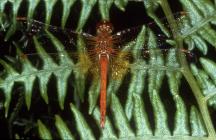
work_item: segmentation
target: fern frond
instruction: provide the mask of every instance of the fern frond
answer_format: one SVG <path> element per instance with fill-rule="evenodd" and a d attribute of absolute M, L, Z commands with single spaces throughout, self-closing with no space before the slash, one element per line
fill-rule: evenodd
<path fill-rule="evenodd" d="M 37 50 L 37 52 L 42 59 L 43 61 L 43 68 L 40 70 L 34 67 L 28 59 L 27 57 L 21 58 L 22 68 L 21 74 L 12 68 L 12 67 L 2 60 L 1 59 L 1 63 L 7 70 L 8 74 L 7 76 L 1 84 L 1 88 L 2 86 L 4 88 L 4 92 L 7 93 L 5 107 L 8 108 L 10 100 L 11 92 L 14 82 L 23 82 L 25 88 L 26 100 L 27 107 L 30 108 L 32 91 L 33 85 L 36 78 L 36 76 L 39 80 L 41 95 L 47 104 L 48 102 L 47 87 L 51 74 L 54 74 L 58 80 L 57 79 L 57 84 L 59 95 L 58 93 L 60 107 L 63 109 L 64 107 L 64 102 L 66 94 L 67 84 L 67 80 L 74 66 L 71 59 L 70 58 L 67 54 L 67 52 L 64 52 L 64 48 L 62 44 L 60 42 L 56 41 L 54 36 L 47 32 L 47 33 L 54 42 L 54 47 L 62 54 L 59 58 L 59 64 L 56 64 L 56 63 L 46 52 L 43 48 L 38 41 L 36 37 L 33 38 L 35 46 Z M 20 57 L 22 52 L 21 52 L 18 48 L 18 54 L 21 54 L 19 55 Z M 7 110 L 6 113 L 7 115 Z"/>
<path fill-rule="evenodd" d="M 215 36 L 216 38 L 216 33 L 214 29 L 212 28 L 211 24 L 214 23 L 216 17 L 215 16 L 215 11 L 213 5 L 210 1 L 206 2 L 202 0 L 200 1 L 181 1 L 182 4 L 184 8 L 184 10 L 188 11 L 188 13 L 189 21 L 186 21 L 184 24 L 185 27 L 183 31 L 183 39 L 184 37 L 188 38 L 186 42 L 187 43 L 191 48 L 196 47 L 205 54 L 207 53 L 207 49 L 206 46 L 208 46 L 207 43 L 211 44 L 214 47 L 216 47 Z M 192 46 L 189 45 L 194 45 Z"/>
<path fill-rule="evenodd" d="M 215 101 L 216 89 L 215 73 L 215 69 L 216 63 L 209 59 L 205 58 L 200 58 L 200 61 L 202 65 L 203 69 L 204 70 L 202 70 L 198 68 L 194 65 L 191 65 L 191 66 L 193 73 L 197 79 L 198 82 L 203 92 L 203 95 L 205 96 L 202 97 L 204 101 L 208 103 L 208 105 L 214 107 L 212 108 L 216 108 L 216 99 Z"/>
<path fill-rule="evenodd" d="M 73 94 L 78 95 L 83 102 L 86 95 L 85 87 L 90 63 L 85 56 L 81 56 L 76 64 L 68 55 L 68 52 L 65 51 L 65 47 L 58 37 L 48 31 L 44 31 L 47 41 L 50 41 L 53 47 L 57 52 L 59 58 L 58 62 L 54 61 L 48 52 L 43 43 L 38 36 L 33 36 L 33 46 L 36 50 L 38 57 L 42 62 L 42 67 L 38 68 L 31 62 L 29 57 L 21 57 L 19 59 L 21 65 L 21 71 L 17 70 L 14 65 L 0 58 L 0 63 L 5 69 L 1 72 L 4 76 L 0 77 L 0 87 L 3 91 L 5 96 L 5 116 L 8 115 L 13 89 L 16 82 L 21 82 L 25 90 L 25 103 L 30 110 L 32 99 L 32 92 L 35 80 L 38 78 L 40 94 L 44 101 L 48 104 L 48 84 L 52 75 L 56 78 L 57 93 L 59 106 L 63 110 L 65 106 L 70 106 L 70 110 L 74 117 L 73 123 L 78 134 L 72 131 L 60 114 L 55 116 L 55 125 L 59 136 L 63 139 L 67 138 L 74 139 L 78 137 L 81 139 L 96 139 L 99 137 L 102 139 L 186 139 L 196 139 L 211 140 L 216 138 L 215 130 L 208 108 L 210 106 L 216 109 L 216 66 L 215 61 L 206 56 L 200 58 L 198 63 L 201 63 L 202 68 L 195 64 L 191 64 L 190 67 L 184 54 L 179 54 L 178 52 L 170 50 L 166 57 L 159 51 L 153 49 L 158 47 L 157 34 L 150 29 L 144 26 L 136 39 L 135 43 L 130 43 L 125 46 L 132 50 L 132 55 L 134 59 L 134 63 L 124 61 L 130 68 L 130 78 L 127 89 L 124 86 L 124 91 L 119 90 L 124 83 L 128 73 L 127 69 L 121 69 L 121 74 L 119 80 L 110 79 L 107 91 L 108 93 L 108 110 L 112 111 L 106 116 L 106 125 L 104 129 L 99 129 L 101 135 L 97 136 L 95 127 L 99 128 L 100 115 L 97 104 L 100 86 L 97 78 L 93 79 L 88 90 L 88 107 L 89 116 L 79 109 L 79 105 L 72 103 L 65 105 L 66 92 L 68 84 L 68 80 L 72 74 L 75 80 L 71 82 L 75 90 Z M 148 14 L 157 24 L 165 35 L 170 37 L 174 43 L 169 45 L 173 47 L 181 49 L 186 48 L 190 50 L 197 49 L 204 55 L 208 54 L 209 47 L 216 47 L 216 33 L 213 27 L 215 23 L 215 6 L 210 0 L 179 0 L 186 14 L 179 20 L 174 20 L 172 12 L 166 0 L 150 1 L 143 1 Z M 42 1 L 28 0 L 28 7 L 27 16 L 30 20 L 36 12 L 36 8 L 40 2 L 44 3 L 46 12 L 45 23 L 50 24 L 53 13 L 57 0 L 48 0 Z M 98 4 L 102 18 L 106 20 L 110 19 L 110 10 L 112 5 L 117 6 L 120 10 L 124 11 L 128 3 L 128 0 L 98 0 Z M 97 0 L 81 0 L 81 10 L 76 30 L 80 33 L 88 20 L 93 8 L 96 4 Z M 17 28 L 16 17 L 23 1 L 19 0 L 15 1 L 8 1 L 5 0 L 0 2 L 0 12 L 3 13 L 6 2 L 12 4 L 12 23 L 5 36 L 6 41 L 15 33 Z M 193 105 L 188 107 L 186 102 L 181 95 L 185 94 L 181 87 L 183 77 L 187 82 L 190 87 L 198 105 Z M 62 28 L 64 28 L 76 0 L 62 0 L 63 9 L 61 21 Z M 42 123 L 43 120 L 38 119 L 38 127 L 40 138 L 52 138 L 50 124 Z M 169 123 L 170 114 L 162 98 L 164 94 L 169 95 L 173 101 L 171 106 L 174 108 L 173 124 L 173 128 L 170 128 Z M 155 12 L 160 8 L 163 10 L 169 23 L 171 23 L 170 29 L 165 26 Z M 152 49 L 149 53 L 149 60 L 141 59 L 141 49 L 146 42 L 147 47 Z M 82 39 L 78 37 L 76 43 L 78 52 L 86 47 Z M 168 90 L 162 90 L 164 81 L 168 81 Z M 121 101 L 120 92 L 126 97 L 126 101 Z M 17 44 L 17 55 L 21 56 L 22 53 Z M 5 19 L 0 16 L 0 22 L 3 27 Z M 147 96 L 150 103 L 150 105 L 142 98 Z M 152 111 L 151 118 L 148 114 L 148 107 Z M 82 63 L 88 63 L 87 67 L 82 67 Z M 89 123 L 89 117 L 96 121 Z"/>
<path fill-rule="evenodd" d="M 9 109 L 9 107 L 11 99 L 12 89 L 14 85 L 14 82 L 16 82 L 12 79 L 16 79 L 19 75 L 19 73 L 12 67 L 3 60 L 0 60 L 1 65 L 2 65 L 7 72 L 7 76 L 8 74 L 7 78 L 3 79 L 5 80 L 1 79 L 0 82 L 0 86 L 3 91 L 5 94 L 5 98 L 6 98 L 4 103 L 5 111 L 5 117 L 7 117 Z"/>
<path fill-rule="evenodd" d="M 41 120 L 38 120 L 37 123 L 38 125 L 39 135 L 41 139 L 52 139 L 52 137 L 51 133 L 50 133 L 48 128 L 43 124 Z"/>
<path fill-rule="evenodd" d="M 56 126 L 61 138 L 64 139 L 72 139 L 73 140 L 74 138 L 74 137 L 71 133 L 70 128 L 69 130 L 67 126 L 59 115 L 55 115 L 55 121 L 56 119 L 55 123 L 55 127 Z"/>

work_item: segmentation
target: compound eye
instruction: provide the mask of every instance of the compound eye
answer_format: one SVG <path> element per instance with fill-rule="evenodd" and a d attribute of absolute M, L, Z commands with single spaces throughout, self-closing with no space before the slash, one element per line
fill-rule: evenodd
<path fill-rule="evenodd" d="M 113 31 L 113 26 L 109 26 L 108 30 L 109 28 L 109 33 L 112 33 Z"/>
<path fill-rule="evenodd" d="M 107 25 L 106 27 L 106 31 L 109 33 L 112 33 L 113 29 L 112 31 L 112 26 Z"/>
<path fill-rule="evenodd" d="M 97 28 L 96 28 L 98 33 L 104 32 L 111 33 L 112 33 L 113 29 L 112 24 L 108 21 L 104 20 L 106 21 L 102 21 L 97 24 Z"/>

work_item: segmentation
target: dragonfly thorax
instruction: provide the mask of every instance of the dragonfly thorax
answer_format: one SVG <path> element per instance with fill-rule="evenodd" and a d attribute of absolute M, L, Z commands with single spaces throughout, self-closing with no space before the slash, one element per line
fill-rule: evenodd
<path fill-rule="evenodd" d="M 96 54 L 99 56 L 99 60 L 100 58 L 100 57 L 104 56 L 108 58 L 109 58 L 109 56 L 113 54 L 114 50 L 113 49 L 109 44 L 108 42 L 104 41 L 100 41 L 95 49 Z"/>
<path fill-rule="evenodd" d="M 100 53 L 98 56 L 99 61 L 101 58 L 102 57 L 107 57 L 105 58 L 109 59 L 109 54 L 105 53 Z"/>
<path fill-rule="evenodd" d="M 102 35 L 98 35 L 95 40 L 97 41 L 95 42 L 96 50 L 97 54 L 106 54 L 110 55 L 113 51 L 112 47 L 113 45 L 112 36 L 110 35 L 104 36 L 106 35 L 100 34 Z"/>
<path fill-rule="evenodd" d="M 98 48 L 98 53 L 101 54 L 110 54 L 111 53 L 107 46 L 108 45 L 100 45 Z"/>

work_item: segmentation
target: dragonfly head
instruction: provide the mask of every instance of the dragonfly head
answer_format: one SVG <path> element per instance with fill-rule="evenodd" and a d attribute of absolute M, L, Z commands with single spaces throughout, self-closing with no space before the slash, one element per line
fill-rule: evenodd
<path fill-rule="evenodd" d="M 98 34 L 104 33 L 111 34 L 112 34 L 113 30 L 113 25 L 108 21 L 104 20 L 100 22 L 99 22 L 96 27 L 97 33 Z"/>

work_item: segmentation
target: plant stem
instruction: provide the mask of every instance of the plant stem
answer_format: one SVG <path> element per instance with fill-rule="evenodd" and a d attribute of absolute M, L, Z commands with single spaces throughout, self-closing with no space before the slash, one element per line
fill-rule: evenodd
<path fill-rule="evenodd" d="M 195 97 L 199 107 L 201 113 L 207 130 L 209 138 L 211 139 L 215 139 L 216 137 L 216 133 L 211 119 L 210 116 L 207 104 L 207 99 L 206 101 L 202 93 L 202 92 L 189 68 L 186 58 L 183 54 L 179 53 L 180 54 L 177 54 L 180 61 L 180 63 L 183 69 L 183 74 L 191 88 L 192 91 Z M 170 24 L 172 33 L 173 36 L 176 41 L 177 47 L 181 49 L 183 48 L 183 39 L 180 37 L 178 37 L 180 33 L 178 31 L 177 25 L 174 18 L 172 14 L 172 12 L 168 3 L 167 0 L 160 0 L 160 3 L 163 10 L 166 16 L 169 23 L 171 23 L 173 24 Z"/>

